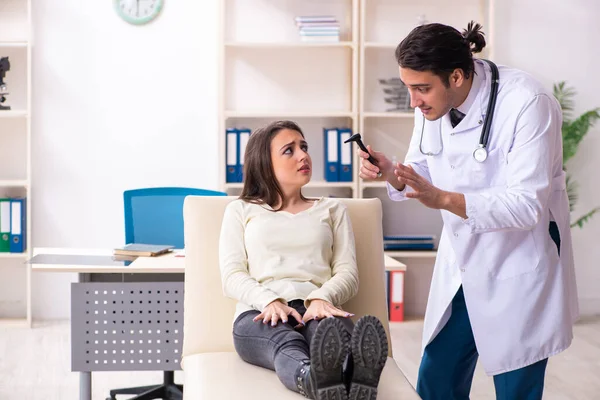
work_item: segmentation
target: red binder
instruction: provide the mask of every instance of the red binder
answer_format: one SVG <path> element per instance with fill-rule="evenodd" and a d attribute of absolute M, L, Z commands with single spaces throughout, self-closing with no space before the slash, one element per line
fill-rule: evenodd
<path fill-rule="evenodd" d="M 389 296 L 390 318 L 390 322 L 400 322 L 404 320 L 404 304 L 403 300 L 404 296 L 404 271 L 390 271 L 389 280 L 390 278 L 390 286 L 389 288 L 390 292 Z"/>

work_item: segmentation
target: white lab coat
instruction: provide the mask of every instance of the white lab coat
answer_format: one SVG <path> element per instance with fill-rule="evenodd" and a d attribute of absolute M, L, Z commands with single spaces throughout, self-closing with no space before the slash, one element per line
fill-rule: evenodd
<path fill-rule="evenodd" d="M 578 316 L 578 309 L 565 178 L 562 166 L 561 110 L 553 95 L 522 71 L 499 66 L 500 84 L 488 146 L 488 159 L 482 163 L 475 161 L 472 155 L 479 142 L 490 93 L 491 71 L 486 63 L 475 61 L 476 72 L 482 77 L 477 96 L 463 121 L 453 129 L 448 114 L 436 121 L 426 121 L 423 137 L 423 151 L 437 152 L 440 148 L 440 127 L 443 150 L 438 156 L 425 156 L 418 150 L 423 116 L 417 108 L 415 115 L 415 128 L 405 162 L 440 189 L 465 194 L 467 220 L 442 210 L 443 224 L 424 323 L 423 348 L 435 338 L 451 316 L 451 301 L 462 283 L 473 333 L 482 364 L 488 376 L 521 368 L 565 350 L 572 342 L 572 325 Z M 548 231 L 550 219 L 557 222 L 561 238 L 560 258 Z M 406 191 L 400 192 L 388 185 L 388 193 L 393 200 L 404 200 Z"/>

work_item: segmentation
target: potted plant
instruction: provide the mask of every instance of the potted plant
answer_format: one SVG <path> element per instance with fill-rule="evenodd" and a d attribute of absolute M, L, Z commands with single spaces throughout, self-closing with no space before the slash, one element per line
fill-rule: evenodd
<path fill-rule="evenodd" d="M 595 108 L 584 113 L 576 118 L 572 119 L 573 103 L 573 98 L 576 93 L 573 89 L 567 86 L 565 80 L 554 85 L 553 91 L 554 95 L 560 104 L 562 109 L 563 115 L 562 135 L 563 141 L 563 169 L 567 171 L 565 163 L 576 154 L 579 144 L 589 130 L 600 117 L 600 108 Z M 566 182 L 569 201 L 570 211 L 573 212 L 576 203 L 578 199 L 577 190 L 577 184 L 573 179 L 571 175 L 567 172 Z M 596 212 L 600 211 L 600 207 L 595 207 L 571 223 L 571 227 L 577 226 L 581 228 Z"/>

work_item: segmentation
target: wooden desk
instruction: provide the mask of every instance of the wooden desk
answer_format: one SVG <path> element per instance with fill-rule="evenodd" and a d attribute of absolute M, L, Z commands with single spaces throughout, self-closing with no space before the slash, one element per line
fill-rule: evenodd
<path fill-rule="evenodd" d="M 59 254 L 46 252 L 42 253 L 38 252 L 30 261 L 32 271 L 49 272 L 101 273 L 184 273 L 185 267 L 185 257 L 176 256 L 174 253 L 170 253 L 154 257 L 139 257 L 133 261 L 116 261 L 110 253 L 105 255 L 99 254 L 71 254 L 65 253 Z"/>
<path fill-rule="evenodd" d="M 403 263 L 387 255 L 384 255 L 384 263 L 386 271 L 401 271 L 405 272 L 407 268 L 407 266 Z"/>
<path fill-rule="evenodd" d="M 30 261 L 32 271 L 49 272 L 99 273 L 185 273 L 185 257 L 179 256 L 177 251 L 154 257 L 139 257 L 131 262 L 115 261 L 112 256 L 112 250 L 99 250 L 47 248 L 35 248 L 34 256 Z M 406 271 L 406 265 L 384 254 L 384 263 L 386 270 L 397 270 Z"/>

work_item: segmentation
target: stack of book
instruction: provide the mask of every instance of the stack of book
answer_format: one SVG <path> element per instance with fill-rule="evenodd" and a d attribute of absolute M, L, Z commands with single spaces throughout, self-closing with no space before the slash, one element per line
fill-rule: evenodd
<path fill-rule="evenodd" d="M 298 28 L 301 41 L 306 42 L 339 42 L 340 38 L 340 24 L 334 16 L 299 16 L 295 18 L 296 25 Z"/>
<path fill-rule="evenodd" d="M 171 252 L 174 246 L 168 245 L 156 245 L 135 243 L 131 243 L 119 248 L 115 248 L 113 251 L 114 257 L 115 260 L 134 261 L 138 257 L 154 257 Z"/>
<path fill-rule="evenodd" d="M 391 235 L 389 236 L 384 236 L 384 250 L 388 251 L 421 250 L 434 250 L 435 235 Z"/>

